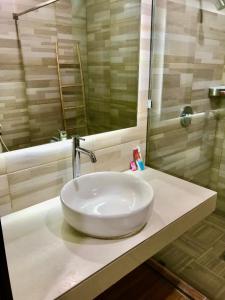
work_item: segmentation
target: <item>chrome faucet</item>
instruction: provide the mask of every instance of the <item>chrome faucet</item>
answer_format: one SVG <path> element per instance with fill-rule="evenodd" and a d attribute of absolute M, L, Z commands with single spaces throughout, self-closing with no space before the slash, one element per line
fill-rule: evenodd
<path fill-rule="evenodd" d="M 91 151 L 80 147 L 80 140 L 85 141 L 85 139 L 80 137 L 81 136 L 75 135 L 77 136 L 72 137 L 72 160 L 73 174 L 73 178 L 76 178 L 80 176 L 80 155 L 81 153 L 89 156 L 90 159 L 92 163 L 98 162 L 97 161 L 95 154 Z"/>

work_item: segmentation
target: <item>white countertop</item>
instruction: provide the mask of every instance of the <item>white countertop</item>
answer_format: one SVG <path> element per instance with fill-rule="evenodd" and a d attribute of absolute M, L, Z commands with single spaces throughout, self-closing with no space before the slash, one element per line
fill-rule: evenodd
<path fill-rule="evenodd" d="M 152 185 L 155 194 L 153 214 L 148 223 L 142 231 L 131 237 L 119 240 L 102 240 L 87 237 L 76 232 L 64 222 L 59 197 L 55 198 L 6 216 L 2 218 L 2 225 L 9 271 L 14 300 L 44 300 L 57 298 L 62 299 L 76 299 L 81 300 L 92 299 L 175 239 L 192 226 L 208 215 L 215 209 L 216 201 L 216 192 L 201 187 L 155 170 L 149 168 L 142 172 L 134 172 L 135 176 L 141 176 Z"/>

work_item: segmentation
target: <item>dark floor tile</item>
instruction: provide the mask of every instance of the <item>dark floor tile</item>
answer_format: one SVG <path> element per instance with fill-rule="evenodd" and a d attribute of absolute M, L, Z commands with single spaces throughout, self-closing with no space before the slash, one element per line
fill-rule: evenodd
<path fill-rule="evenodd" d="M 202 249 L 207 250 L 211 247 L 212 247 L 214 243 L 218 240 L 224 235 L 224 231 L 215 226 L 212 225 L 205 222 L 201 224 L 198 228 L 190 232 L 190 231 L 185 234 L 180 238 L 188 243 L 188 241 L 194 246 L 198 247 Z"/>
<path fill-rule="evenodd" d="M 217 213 L 214 213 L 198 224 L 193 227 L 182 236 L 164 249 L 156 255 L 156 258 L 164 263 L 167 267 L 207 296 L 211 299 L 218 300 L 225 300 L 225 216 Z"/>
<path fill-rule="evenodd" d="M 219 300 L 224 300 L 225 298 L 225 285 L 224 288 L 219 290 L 217 294 L 216 295 L 216 299 Z"/>
<path fill-rule="evenodd" d="M 219 295 L 224 288 L 225 286 L 225 279 L 221 278 L 208 270 L 208 269 L 202 266 L 195 262 L 193 262 L 184 269 L 180 274 L 181 278 L 185 280 L 192 285 L 197 289 L 208 296 L 211 300 L 212 299 L 216 300 L 221 299 Z"/>
<path fill-rule="evenodd" d="M 185 235 L 184 235 L 173 243 L 184 252 L 193 258 L 197 258 L 198 257 L 204 253 L 205 253 L 206 249 L 198 242 L 197 243 L 195 239 L 192 239 L 189 237 Z M 208 248 L 207 249 L 208 251 Z"/>
<path fill-rule="evenodd" d="M 225 261 L 223 256 L 225 251 L 225 245 L 222 241 L 218 240 L 214 245 L 214 246 L 196 260 L 196 262 L 209 270 L 217 275 L 221 276 L 225 271 Z"/>
<path fill-rule="evenodd" d="M 221 241 L 225 243 L 225 235 L 223 235 L 220 240 Z"/>
<path fill-rule="evenodd" d="M 212 214 L 204 220 L 206 221 L 204 222 L 208 222 L 207 223 L 212 225 L 218 228 L 222 231 L 225 232 L 225 215 L 223 216 L 219 214 L 213 213 L 215 214 Z"/>
<path fill-rule="evenodd" d="M 178 274 L 187 264 L 191 263 L 193 259 L 192 256 L 188 255 L 187 252 L 183 251 L 179 248 L 174 243 L 167 247 L 158 253 L 155 257 L 158 261 L 162 262 L 165 266 L 174 272 Z"/>

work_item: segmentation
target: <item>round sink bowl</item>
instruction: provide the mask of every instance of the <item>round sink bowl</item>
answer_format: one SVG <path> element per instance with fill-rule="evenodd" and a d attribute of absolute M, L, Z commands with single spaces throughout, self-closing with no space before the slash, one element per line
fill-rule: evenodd
<path fill-rule="evenodd" d="M 100 172 L 85 175 L 70 181 L 62 188 L 60 196 L 65 220 L 74 228 L 79 231 L 90 236 L 107 239 L 115 238 L 119 238 L 131 235 L 138 232 L 144 227 L 148 220 L 152 211 L 153 205 L 153 190 L 151 186 L 143 180 L 132 175 L 118 172 Z"/>

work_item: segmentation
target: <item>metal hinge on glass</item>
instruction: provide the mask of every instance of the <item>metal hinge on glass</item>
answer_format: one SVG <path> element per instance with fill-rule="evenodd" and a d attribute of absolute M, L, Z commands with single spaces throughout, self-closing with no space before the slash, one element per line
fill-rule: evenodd
<path fill-rule="evenodd" d="M 147 108 L 150 109 L 152 108 L 152 101 L 153 100 L 149 99 L 147 101 Z"/>

